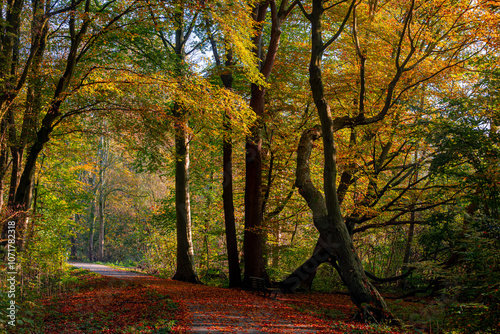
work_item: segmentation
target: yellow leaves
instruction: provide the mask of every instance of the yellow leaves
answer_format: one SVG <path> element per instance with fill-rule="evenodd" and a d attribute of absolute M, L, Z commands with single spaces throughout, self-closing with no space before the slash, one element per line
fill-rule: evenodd
<path fill-rule="evenodd" d="M 216 29 L 220 29 L 224 43 L 223 48 L 227 49 L 231 49 L 234 54 L 238 59 L 244 69 L 244 75 L 251 81 L 265 86 L 265 82 L 257 69 L 257 60 L 252 51 L 253 45 L 251 39 L 254 33 L 254 23 L 252 19 L 252 6 L 246 1 L 218 1 L 216 2 L 207 4 L 210 10 L 210 16 Z"/>

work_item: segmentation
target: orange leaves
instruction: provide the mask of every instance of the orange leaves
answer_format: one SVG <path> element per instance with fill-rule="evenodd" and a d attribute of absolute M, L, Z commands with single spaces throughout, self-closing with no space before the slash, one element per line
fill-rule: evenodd
<path fill-rule="evenodd" d="M 79 288 L 79 292 L 68 293 L 57 296 L 51 300 L 45 300 L 46 317 L 44 323 L 44 333 L 101 333 L 105 332 L 114 333 L 148 333 L 152 331 L 134 331 L 140 328 L 146 329 L 165 325 L 157 318 L 168 319 L 175 315 L 175 305 L 170 302 L 166 296 L 135 282 L 92 276 L 80 276 L 78 284 L 73 285 L 73 288 Z"/>
<path fill-rule="evenodd" d="M 279 296 L 277 300 L 257 296 L 238 289 L 225 289 L 149 277 L 143 277 L 132 280 L 118 280 L 110 278 L 92 277 L 81 278 L 87 280 L 83 291 L 65 295 L 55 300 L 45 302 L 47 309 L 53 308 L 47 315 L 45 333 L 89 333 L 93 331 L 97 333 L 152 333 L 161 328 L 171 328 L 174 333 L 188 333 L 196 330 L 213 332 L 232 333 L 260 332 L 265 333 L 373 333 L 399 333 L 391 330 L 382 330 L 375 327 L 347 320 L 351 315 L 353 307 L 348 296 L 342 295 L 313 293 Z M 178 305 L 173 304 L 166 296 L 172 298 Z M 171 322 L 175 317 L 176 325 Z"/>

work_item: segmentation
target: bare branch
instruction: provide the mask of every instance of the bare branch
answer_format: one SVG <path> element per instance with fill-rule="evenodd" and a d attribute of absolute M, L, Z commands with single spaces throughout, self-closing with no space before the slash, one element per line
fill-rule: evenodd
<path fill-rule="evenodd" d="M 51 17 L 56 15 L 59 14 L 74 10 L 77 6 L 83 2 L 85 0 L 79 0 L 75 2 L 74 2 L 68 6 L 54 11 L 47 12 L 46 15 L 47 17 Z"/>

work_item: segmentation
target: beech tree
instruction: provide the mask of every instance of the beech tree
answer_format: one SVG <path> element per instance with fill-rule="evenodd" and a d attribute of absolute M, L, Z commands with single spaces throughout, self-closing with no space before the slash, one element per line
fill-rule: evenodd
<path fill-rule="evenodd" d="M 207 35 L 215 64 L 215 69 L 225 89 L 232 91 L 234 79 L 233 71 L 237 68 L 237 62 L 247 63 L 251 68 L 249 80 L 258 82 L 262 78 L 251 76 L 259 73 L 253 68 L 256 58 L 245 56 L 246 52 L 235 52 L 235 48 L 251 48 L 250 39 L 250 33 L 254 27 L 251 18 L 251 5 L 253 1 L 244 1 L 239 4 L 233 3 L 228 8 L 224 9 L 219 6 L 210 3 L 206 4 L 210 10 L 205 13 Z M 228 110 L 224 110 L 223 127 L 224 132 L 222 146 L 223 156 L 222 165 L 223 169 L 222 192 L 224 217 L 229 273 L 229 286 L 234 287 L 242 285 L 238 247 L 234 203 L 233 156 L 232 115 Z M 248 37 L 246 43 L 239 39 L 235 40 L 237 34 Z M 224 13 L 228 9 L 234 9 L 229 13 L 221 16 L 227 19 L 221 22 L 220 12 Z M 215 15 L 210 14 L 215 10 L 219 12 Z"/>
<path fill-rule="evenodd" d="M 366 61 L 370 51 L 360 41 L 357 21 L 360 9 L 364 8 L 365 17 L 372 19 L 376 17 L 380 4 L 374 0 L 363 7 L 355 1 L 343 1 L 330 5 L 321 0 L 313 0 L 310 5 L 298 3 L 305 17 L 311 22 L 311 48 L 309 68 L 309 81 L 313 98 L 321 125 L 303 133 L 297 153 L 296 185 L 312 211 L 314 223 L 320 234 L 316 254 L 283 283 L 287 285 L 296 287 L 299 282 L 320 263 L 328 260 L 335 265 L 348 289 L 353 301 L 361 311 L 362 318 L 366 320 L 374 319 L 393 318 L 383 299 L 365 275 L 361 261 L 357 254 L 341 209 L 337 184 L 338 165 L 334 134 L 343 129 L 364 126 L 382 121 L 394 107 L 405 92 L 470 58 L 479 51 L 484 41 L 479 33 L 478 21 L 468 18 L 471 13 L 481 13 L 481 7 L 464 2 L 453 15 L 444 8 L 427 3 L 423 4 L 412 1 L 403 8 L 403 16 L 397 17 L 397 38 L 389 43 L 391 50 L 388 60 L 393 62 L 392 77 L 376 101 L 383 101 L 379 104 L 374 103 L 368 108 L 367 90 Z M 334 45 L 345 29 L 351 16 L 353 19 L 352 30 L 352 40 L 356 50 L 359 65 L 357 94 L 354 115 L 341 115 L 331 108 L 328 96 L 325 92 L 322 60 L 328 48 Z M 319 138 L 323 139 L 324 171 L 323 195 L 311 182 L 308 162 L 313 141 Z M 334 8 L 341 8 L 339 22 L 335 32 L 329 32 L 328 39 L 324 42 L 323 35 L 329 30 L 324 27 L 324 16 Z M 428 70 L 421 70 L 431 61 L 440 65 Z M 411 78 L 410 73 L 419 73 Z"/>
<path fill-rule="evenodd" d="M 237 240 L 234 202 L 233 181 L 233 142 L 231 132 L 230 114 L 225 111 L 223 123 L 224 132 L 222 145 L 223 157 L 222 165 L 223 169 L 222 192 L 224 213 L 224 217 L 229 276 L 229 287 L 238 287 L 242 285 L 242 281 Z M 210 27 L 210 19 L 207 19 L 207 29 L 215 64 L 219 68 L 224 67 L 219 75 L 223 85 L 227 89 L 232 90 L 234 78 L 231 68 L 234 64 L 233 54 L 231 49 L 226 49 L 224 53 L 225 61 L 222 61 L 216 39 Z"/>
<path fill-rule="evenodd" d="M 245 284 L 248 284 L 249 277 L 267 277 L 265 272 L 263 231 L 262 158 L 262 150 L 261 125 L 257 123 L 252 127 L 251 135 L 247 137 L 245 146 L 246 150 L 245 207 L 244 257 L 245 267 Z M 253 11 L 253 19 L 258 24 L 258 28 L 253 39 L 253 52 L 258 60 L 258 68 L 263 78 L 267 81 L 271 74 L 279 47 L 281 31 L 283 23 L 297 3 L 283 0 L 279 3 L 275 0 L 270 1 L 261 1 L 256 4 Z M 265 85 L 257 83 L 251 83 L 251 89 L 250 106 L 259 120 L 263 117 L 265 110 Z M 264 56 L 263 42 L 264 34 L 264 23 L 269 10 L 271 15 L 271 29 L 267 51 Z"/>

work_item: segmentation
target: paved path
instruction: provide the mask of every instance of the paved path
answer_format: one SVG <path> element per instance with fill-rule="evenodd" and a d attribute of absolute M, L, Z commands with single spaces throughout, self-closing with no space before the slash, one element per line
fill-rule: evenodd
<path fill-rule="evenodd" d="M 130 279 L 142 284 L 149 285 L 155 289 L 162 290 L 185 309 L 187 322 L 182 331 L 186 333 L 250 333 L 254 334 L 267 333 L 335 333 L 330 330 L 323 320 L 297 311 L 291 308 L 278 300 L 257 296 L 242 290 L 208 287 L 203 285 L 186 283 L 149 276 L 116 269 L 102 265 L 79 263 L 70 263 L 71 265 L 82 268 L 104 275 L 122 279 Z"/>
<path fill-rule="evenodd" d="M 67 262 L 71 265 L 79 268 L 86 269 L 91 271 L 102 275 L 107 276 L 118 278 L 129 278 L 148 277 L 148 275 L 141 274 L 123 270 L 121 270 L 104 265 L 89 263 L 85 263 Z"/>

